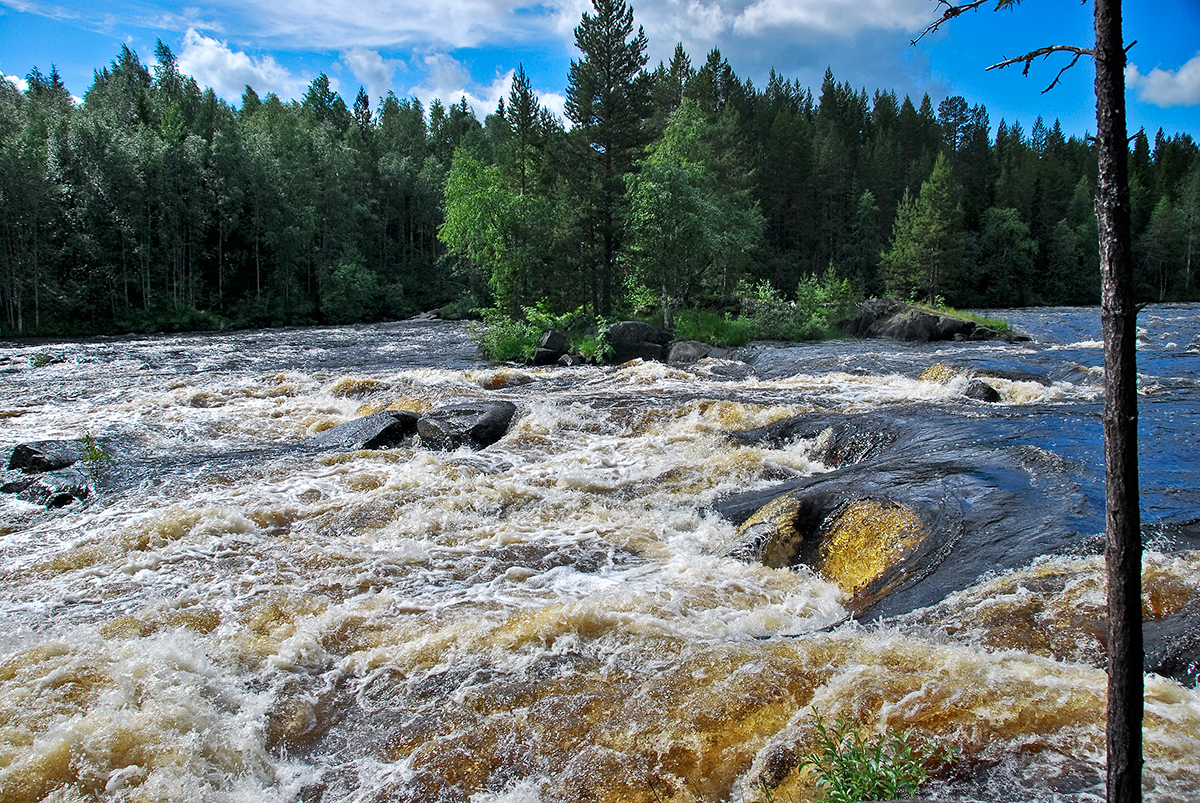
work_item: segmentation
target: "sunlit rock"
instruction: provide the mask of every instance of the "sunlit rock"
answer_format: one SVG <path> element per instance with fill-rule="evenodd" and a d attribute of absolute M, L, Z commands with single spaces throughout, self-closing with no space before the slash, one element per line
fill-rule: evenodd
<path fill-rule="evenodd" d="M 416 435 L 418 415 L 407 411 L 386 410 L 349 421 L 319 434 L 309 440 L 309 444 L 324 448 L 338 448 L 350 450 L 365 449 L 385 449 L 405 445 Z"/>
<path fill-rule="evenodd" d="M 757 561 L 773 568 L 809 566 L 825 579 L 835 583 L 853 599 L 851 606 L 857 613 L 881 597 L 898 579 L 905 561 L 928 535 L 927 525 L 916 511 L 901 504 L 869 498 L 853 499 L 839 503 L 828 495 L 800 490 L 779 496 L 755 512 L 739 527 L 735 538 L 737 545 L 728 555 L 746 561 Z"/>
<path fill-rule="evenodd" d="M 676 342 L 671 349 L 667 361 L 669 365 L 686 365 L 694 363 L 708 356 L 715 348 L 711 345 L 703 342 L 687 340 Z"/>

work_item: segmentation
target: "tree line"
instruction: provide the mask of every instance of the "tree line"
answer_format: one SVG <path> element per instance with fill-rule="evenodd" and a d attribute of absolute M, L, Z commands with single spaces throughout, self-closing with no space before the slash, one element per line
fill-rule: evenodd
<path fill-rule="evenodd" d="M 740 77 L 716 49 L 697 67 L 680 45 L 669 62 L 648 69 L 645 37 L 624 0 L 595 0 L 575 31 L 579 57 L 569 67 L 564 121 L 542 108 L 523 68 L 517 70 L 508 96 L 481 123 L 464 99 L 450 106 L 389 95 L 374 105 L 362 88 L 349 106 L 320 74 L 298 102 L 246 90 L 237 109 L 180 72 L 171 50 L 160 42 L 152 70 L 125 46 L 75 106 L 56 72 L 30 71 L 25 92 L 0 80 L 1 332 L 30 335 L 354 322 L 393 318 L 444 304 L 459 313 L 486 306 L 516 316 L 530 306 L 608 316 L 654 307 L 669 325 L 673 309 L 721 304 L 756 287 L 789 296 L 815 277 L 833 277 L 865 295 L 884 294 L 971 307 L 1098 303 L 1100 290 L 1093 190 L 1097 159 L 1093 145 L 1046 121 L 991 123 L 986 108 L 954 95 L 938 102 L 855 88 L 827 73 L 817 93 L 773 72 L 763 89 Z M 1194 271 L 1200 220 L 1200 151 L 1190 134 L 1158 132 L 1131 140 L 1130 163 L 1136 285 L 1142 300 L 1200 299 Z"/>

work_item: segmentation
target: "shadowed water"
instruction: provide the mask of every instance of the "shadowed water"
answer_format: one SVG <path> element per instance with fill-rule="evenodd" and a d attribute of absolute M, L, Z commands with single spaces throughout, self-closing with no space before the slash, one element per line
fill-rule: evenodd
<path fill-rule="evenodd" d="M 56 511 L 0 497 L 0 799 L 284 801 L 751 800 L 766 781 L 776 800 L 812 800 L 813 780 L 796 766 L 812 742 L 811 706 L 874 730 L 902 728 L 960 750 L 964 759 L 935 780 L 932 793 L 979 800 L 1102 800 L 1104 687 L 1101 447 L 1101 353 L 1096 309 L 999 312 L 1034 337 L 1033 343 L 909 345 L 878 341 L 754 345 L 684 369 L 641 363 L 609 368 L 535 369 L 490 366 L 476 357 L 464 325 L 438 322 L 0 346 L 0 445 L 91 435 L 113 444 L 113 460 L 89 465 L 101 494 Z M 1142 312 L 1139 354 L 1147 632 L 1168 646 L 1194 632 L 1200 557 L 1196 549 L 1200 328 L 1196 306 L 1154 306 Z M 849 592 L 806 567 L 777 569 L 728 557 L 740 501 L 801 487 L 832 500 L 879 496 L 944 512 L 907 574 L 855 622 Z M 520 407 L 509 435 L 483 451 L 315 451 L 303 441 L 347 419 L 388 408 L 422 412 L 447 403 L 497 399 Z M 1200 794 L 1200 696 L 1183 663 L 1176 679 L 1147 675 L 1146 800 L 1191 801 Z M 831 424 L 854 427 L 887 446 L 841 465 L 829 464 L 818 431 Z M 963 397 L 964 377 L 918 379 L 934 363 L 982 375 L 1003 397 L 995 406 Z M 727 435 L 795 416 L 814 425 L 774 443 L 741 444 Z"/>

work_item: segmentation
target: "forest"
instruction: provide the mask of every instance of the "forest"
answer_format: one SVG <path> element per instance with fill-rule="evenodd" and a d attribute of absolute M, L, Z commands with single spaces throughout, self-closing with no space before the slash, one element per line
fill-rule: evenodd
<path fill-rule="evenodd" d="M 1097 167 L 1091 142 L 1064 133 L 1058 121 L 1000 121 L 994 131 L 986 108 L 959 97 L 911 99 L 885 89 L 856 89 L 828 72 L 817 91 L 772 73 L 762 89 L 741 78 L 717 49 L 695 65 L 680 44 L 669 62 L 648 68 L 646 38 L 624 0 L 596 0 L 575 31 L 579 52 L 567 75 L 565 121 L 543 109 L 522 67 L 516 70 L 509 95 L 481 121 L 463 99 L 449 106 L 390 95 L 373 103 L 361 87 L 349 106 L 320 74 L 298 102 L 246 88 L 236 108 L 180 71 L 173 52 L 160 41 L 151 67 L 125 46 L 75 105 L 55 69 L 29 71 L 25 92 L 0 79 L 1 334 L 20 337 L 382 321 L 433 308 L 461 317 L 483 308 L 517 317 L 526 309 L 609 317 L 655 308 L 669 322 L 672 310 L 723 305 L 741 294 L 790 298 L 820 276 L 862 296 L 885 295 L 975 308 L 1098 304 L 1100 287 L 1092 191 Z M 1130 173 L 1137 294 L 1146 301 L 1199 299 L 1194 272 L 1200 229 L 1200 152 L 1191 134 L 1159 131 L 1130 140 Z"/>

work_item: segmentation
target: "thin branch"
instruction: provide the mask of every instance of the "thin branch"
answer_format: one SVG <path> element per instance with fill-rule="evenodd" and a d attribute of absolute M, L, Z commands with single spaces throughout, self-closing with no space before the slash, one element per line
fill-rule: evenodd
<path fill-rule="evenodd" d="M 920 35 L 910 42 L 914 46 L 927 35 L 936 31 L 944 24 L 969 11 L 973 10 L 993 0 L 971 0 L 961 5 L 954 5 L 946 0 L 937 0 L 938 5 L 945 7 L 943 15 L 924 29 Z"/>
<path fill-rule="evenodd" d="M 1024 64 L 1022 75 L 1027 76 L 1033 59 L 1045 58 L 1054 53 L 1065 52 L 1074 54 L 1074 58 L 1064 67 L 1057 74 L 1052 82 L 1041 94 L 1047 93 L 1058 84 L 1063 74 L 1075 65 L 1082 56 L 1095 56 L 1095 49 L 1066 45 L 1053 45 L 1034 50 L 1021 56 L 1015 57 L 987 67 L 986 70 L 1001 69 L 1017 64 Z"/>

